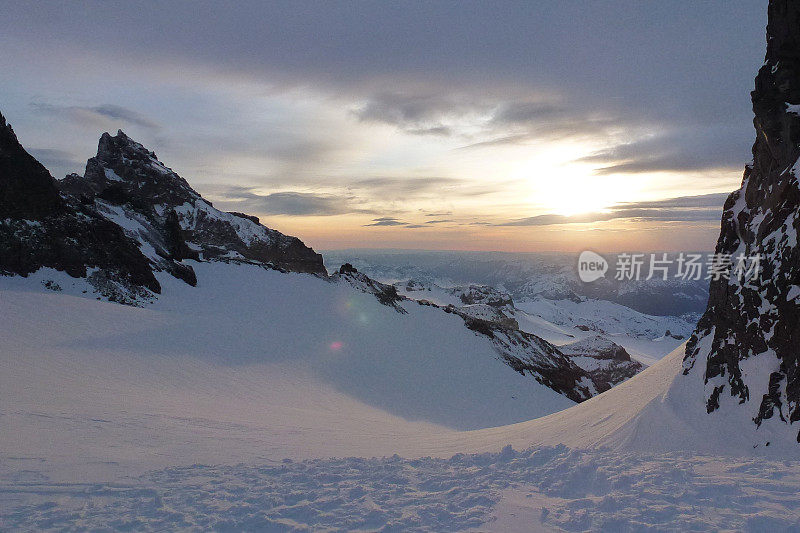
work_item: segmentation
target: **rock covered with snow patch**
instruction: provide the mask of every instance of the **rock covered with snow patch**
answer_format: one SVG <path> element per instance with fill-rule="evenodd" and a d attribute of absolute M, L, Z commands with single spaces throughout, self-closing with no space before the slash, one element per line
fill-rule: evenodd
<path fill-rule="evenodd" d="M 193 285 L 196 281 L 190 266 L 181 262 L 185 259 L 192 259 L 255 263 L 287 271 L 311 273 L 326 277 L 321 257 L 295 237 L 288 236 L 260 224 L 258 218 L 240 213 L 229 213 L 218 210 L 191 187 L 186 180 L 159 161 L 155 154 L 119 130 L 115 137 L 105 132 L 100 139 L 96 156 L 88 160 L 84 176 L 71 174 L 59 182 L 61 190 L 85 203 L 93 204 L 109 218 L 124 228 L 129 235 L 141 243 L 142 250 L 157 269 L 167 271 Z"/>
<path fill-rule="evenodd" d="M 753 146 L 753 162 L 746 166 L 741 188 L 730 195 L 725 205 L 716 253 L 731 255 L 735 264 L 739 256 L 760 256 L 759 276 L 733 276 L 712 281 L 708 307 L 687 345 L 683 374 L 703 372 L 705 384 L 704 399 L 709 416 L 724 416 L 716 411 L 741 414 L 752 419 L 754 429 L 765 423 L 786 427 L 800 420 L 800 301 L 790 297 L 800 281 L 800 248 L 796 239 L 800 226 L 800 192 L 798 159 L 800 155 L 800 117 L 794 111 L 800 103 L 800 5 L 791 0 L 769 0 L 766 61 L 759 71 L 752 94 L 756 140 Z"/>
<path fill-rule="evenodd" d="M 97 293 L 110 300 L 125 303 L 133 303 L 150 298 L 161 289 L 145 257 L 136 245 L 117 224 L 106 219 L 100 211 L 90 204 L 61 196 L 55 180 L 45 168 L 22 147 L 13 130 L 0 114 L 0 273 L 26 276 L 42 268 L 49 268 L 65 272 L 71 276 L 86 278 Z"/>

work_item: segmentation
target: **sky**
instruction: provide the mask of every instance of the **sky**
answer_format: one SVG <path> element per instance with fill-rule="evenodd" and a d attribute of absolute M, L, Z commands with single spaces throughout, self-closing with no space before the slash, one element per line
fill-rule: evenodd
<path fill-rule="evenodd" d="M 766 0 L 651 1 L 645 0 L 482 2 L 303 2 L 299 1 L 41 2 L 0 2 L 0 108 L 26 148 L 57 177 L 83 170 L 102 132 L 120 129 L 149 148 L 219 208 L 256 214 L 266 225 L 299 237 L 317 249 L 364 248 L 530 251 L 712 250 L 725 196 L 738 187 L 754 136 L 749 92 L 765 51 Z"/>

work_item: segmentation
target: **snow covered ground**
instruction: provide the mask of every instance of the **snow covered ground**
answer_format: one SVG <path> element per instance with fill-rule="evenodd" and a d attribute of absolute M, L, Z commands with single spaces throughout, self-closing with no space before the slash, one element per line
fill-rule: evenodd
<path fill-rule="evenodd" d="M 302 274 L 283 274 L 252 266 L 203 263 L 195 265 L 199 280 L 196 289 L 164 275 L 162 297 L 143 309 L 88 299 L 79 282 L 59 273 L 43 272 L 29 278 L 1 278 L 0 307 L 3 333 L 0 337 L 0 407 L 2 427 L 0 447 L 4 456 L 50 458 L 68 453 L 59 463 L 81 461 L 80 473 L 137 463 L 148 450 L 159 449 L 148 461 L 168 465 L 175 460 L 198 462 L 333 455 L 364 455 L 416 451 L 416 441 L 431 435 L 523 421 L 573 406 L 574 402 L 499 362 L 489 339 L 465 328 L 460 317 L 408 302 L 409 314 L 402 314 L 351 288 Z M 62 288 L 57 293 L 43 287 L 44 279 Z"/>
<path fill-rule="evenodd" d="M 26 481 L 8 480 L 0 484 L 0 525 L 3 529 L 154 530 L 343 531 L 347 530 L 414 531 L 476 531 L 527 532 L 561 530 L 572 531 L 796 531 L 800 526 L 797 488 L 800 484 L 800 462 L 703 456 L 622 454 L 579 451 L 560 446 L 517 451 L 510 449 L 491 454 L 455 455 L 448 459 L 352 458 L 209 466 L 193 465 L 162 469 L 111 484 L 59 484 L 38 480 Z"/>
<path fill-rule="evenodd" d="M 368 295 L 305 275 L 287 275 L 250 266 L 198 263 L 197 289 L 165 276 L 163 297 L 141 309 L 94 300 L 82 283 L 55 272 L 41 272 L 29 278 L 0 278 L 0 529 L 92 529 L 406 530 L 673 529 L 791 530 L 800 527 L 800 468 L 794 447 L 766 446 L 782 428 L 766 425 L 755 434 L 752 423 L 721 413 L 705 415 L 702 384 L 681 376 L 681 347 L 644 372 L 601 395 L 562 411 L 573 403 L 492 361 L 490 343 L 464 328 L 460 318 L 414 304 L 408 315 L 400 315 Z"/>

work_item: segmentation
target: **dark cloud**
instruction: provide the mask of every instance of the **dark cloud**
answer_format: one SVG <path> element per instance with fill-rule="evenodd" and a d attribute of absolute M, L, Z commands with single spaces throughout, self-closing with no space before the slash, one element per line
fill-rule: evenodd
<path fill-rule="evenodd" d="M 159 129 L 159 124 L 141 114 L 121 106 L 109 104 L 90 107 L 76 106 L 62 106 L 45 103 L 31 103 L 32 107 L 40 112 L 62 117 L 75 122 L 92 127 L 100 126 L 105 127 L 109 124 L 126 124 L 139 126 L 150 129 Z"/>
<path fill-rule="evenodd" d="M 94 107 L 86 108 L 90 111 L 113 120 L 118 120 L 148 128 L 152 128 L 156 129 L 160 126 L 156 122 L 151 120 L 136 112 L 117 105 L 106 104 Z"/>
<path fill-rule="evenodd" d="M 668 108 L 682 108 L 686 116 L 699 109 L 707 116 L 725 116 L 720 111 L 733 110 L 739 113 L 755 67 L 762 58 L 766 10 L 762 2 L 747 0 L 712 0 L 705 2 L 616 0 L 607 2 L 526 0 L 471 5 L 467 10 L 458 2 L 416 2 L 393 4 L 375 0 L 357 4 L 244 0 L 232 7 L 212 0 L 159 6 L 158 14 L 120 0 L 96 4 L 10 3 L 5 6 L 6 34 L 13 39 L 27 39 L 39 49 L 69 46 L 101 52 L 127 64 L 158 57 L 174 63 L 206 65 L 222 73 L 238 73 L 307 86 L 327 85 L 360 92 L 414 87 L 422 81 L 437 83 L 444 95 L 469 86 L 486 91 L 504 87 L 542 87 L 553 91 L 565 88 L 587 98 L 591 106 L 617 97 L 622 107 L 663 115 Z"/>
<path fill-rule="evenodd" d="M 390 93 L 382 93 L 371 96 L 367 103 L 352 112 L 362 122 L 388 124 L 412 135 L 427 135 L 450 136 L 455 132 L 447 123 L 469 113 L 474 113 L 479 104 L 474 101 L 467 103 L 454 99 L 450 95 L 428 94 L 417 94 L 412 92 L 408 94 Z"/>
<path fill-rule="evenodd" d="M 373 222 L 365 225 L 366 227 L 375 226 L 380 226 L 401 227 L 405 229 L 411 229 L 428 228 L 432 227 L 424 224 L 416 224 L 404 222 L 399 220 L 394 217 L 381 217 L 379 218 L 373 219 Z"/>
<path fill-rule="evenodd" d="M 509 95 L 471 95 L 467 93 L 456 96 L 449 94 L 438 96 L 401 95 L 392 93 L 373 96 L 365 105 L 353 112 L 362 122 L 382 123 L 394 126 L 406 133 L 417 135 L 457 136 L 469 142 L 463 148 L 472 148 L 511 144 L 519 144 L 542 140 L 553 140 L 576 136 L 606 135 L 613 130 L 618 130 L 629 118 L 600 113 L 593 109 L 584 110 L 565 107 L 549 101 L 532 101 L 524 99 L 508 100 Z"/>
<path fill-rule="evenodd" d="M 453 220 L 449 219 L 438 219 L 436 220 L 431 220 L 424 222 L 427 224 L 435 224 L 450 223 L 454 222 Z"/>
<path fill-rule="evenodd" d="M 373 219 L 372 223 L 366 224 L 364 226 L 410 226 L 410 224 L 405 222 L 400 221 L 393 217 L 381 217 Z"/>
<path fill-rule="evenodd" d="M 639 173 L 669 171 L 675 172 L 741 168 L 747 159 L 748 147 L 752 140 L 751 132 L 746 129 L 728 126 L 707 127 L 691 126 L 663 133 L 625 144 L 621 144 L 579 159 L 582 162 L 601 164 L 594 172 L 603 175 L 624 173 L 635 174 Z"/>
<path fill-rule="evenodd" d="M 542 226 L 562 224 L 585 223 L 604 221 L 619 217 L 612 213 L 591 213 L 587 214 L 575 215 L 570 216 L 555 214 L 546 214 L 523 218 L 499 224 L 501 226 Z"/>
<path fill-rule="evenodd" d="M 453 130 L 449 127 L 439 125 L 441 126 L 436 126 L 424 128 L 413 128 L 405 130 L 408 133 L 414 135 L 422 135 L 445 136 L 450 136 L 453 134 Z"/>
<path fill-rule="evenodd" d="M 617 209 L 657 209 L 680 208 L 696 208 L 709 207 L 721 209 L 730 193 L 713 193 L 711 194 L 680 197 L 655 201 L 648 201 L 629 203 L 621 203 L 616 206 Z"/>
<path fill-rule="evenodd" d="M 372 211 L 360 208 L 354 202 L 354 197 L 296 192 L 277 192 L 264 195 L 255 193 L 253 189 L 241 187 L 230 187 L 215 195 L 216 198 L 221 198 L 226 207 L 242 211 L 270 215 L 313 216 L 328 216 L 352 213 L 371 213 Z"/>
<path fill-rule="evenodd" d="M 565 113 L 563 108 L 547 102 L 511 102 L 500 107 L 492 118 L 492 122 L 499 124 L 526 124 L 545 121 L 552 117 L 556 117 L 563 116 Z"/>
<path fill-rule="evenodd" d="M 544 226 L 565 224 L 588 223 L 606 221 L 617 219 L 631 219 L 666 222 L 682 222 L 717 221 L 721 218 L 722 207 L 728 193 L 716 193 L 706 195 L 681 197 L 658 201 L 626 203 L 616 205 L 607 212 L 601 212 L 572 215 L 546 214 L 519 219 L 499 224 L 501 226 Z"/>

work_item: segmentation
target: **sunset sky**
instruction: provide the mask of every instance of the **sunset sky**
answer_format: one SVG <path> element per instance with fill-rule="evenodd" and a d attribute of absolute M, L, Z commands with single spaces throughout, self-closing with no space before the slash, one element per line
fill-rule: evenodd
<path fill-rule="evenodd" d="M 749 91 L 764 49 L 765 1 L 646 1 L 548 2 L 207 2 L 138 3 L 96 2 L 38 4 L 0 1 L 4 29 L 0 36 L 0 108 L 24 145 L 58 178 L 82 170 L 102 131 L 122 130 L 148 147 L 218 207 L 259 215 L 264 223 L 321 249 L 352 247 L 521 251 L 597 249 L 606 251 L 708 249 L 716 240 L 724 195 L 738 186 L 753 138 Z"/>

